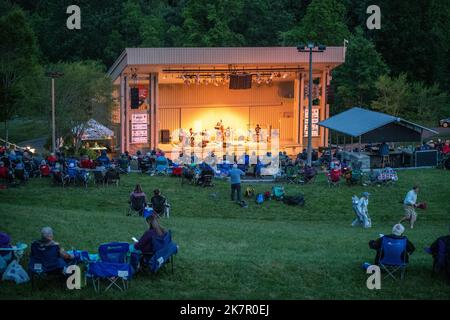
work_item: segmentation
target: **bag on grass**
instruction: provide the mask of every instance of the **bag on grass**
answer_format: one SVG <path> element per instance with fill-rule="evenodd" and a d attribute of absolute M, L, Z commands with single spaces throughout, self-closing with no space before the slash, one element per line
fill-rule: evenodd
<path fill-rule="evenodd" d="M 8 266 L 4 273 L 2 277 L 2 280 L 11 280 L 16 282 L 16 284 L 27 283 L 30 279 L 27 273 L 22 267 L 16 260 L 13 260 Z"/>
<path fill-rule="evenodd" d="M 238 203 L 241 207 L 246 208 L 248 208 L 248 204 L 246 202 L 242 200 L 243 201 L 239 201 Z"/>
<path fill-rule="evenodd" d="M 284 196 L 283 200 L 283 204 L 284 203 L 288 205 L 291 205 L 304 206 L 305 202 L 304 196 L 300 194 L 299 195 L 293 196 Z"/>
<path fill-rule="evenodd" d="M 255 194 L 255 190 L 252 186 L 248 186 L 245 191 L 244 196 L 248 198 L 250 198 L 254 196 Z"/>
<path fill-rule="evenodd" d="M 264 201 L 264 195 L 262 193 L 258 193 L 260 194 L 257 194 L 256 199 L 256 203 L 258 204 L 262 204 Z"/>
<path fill-rule="evenodd" d="M 264 194 L 265 201 L 266 200 L 270 200 L 272 196 L 271 192 L 270 191 L 266 191 Z"/>

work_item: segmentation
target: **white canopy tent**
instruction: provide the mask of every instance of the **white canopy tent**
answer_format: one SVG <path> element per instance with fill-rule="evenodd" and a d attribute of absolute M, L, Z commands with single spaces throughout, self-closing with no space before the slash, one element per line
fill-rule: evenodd
<path fill-rule="evenodd" d="M 93 119 L 88 120 L 85 125 L 84 131 L 81 138 L 82 141 L 97 140 L 103 140 L 110 139 L 114 137 L 114 132 L 105 126 Z M 78 126 L 72 129 L 74 133 L 80 130 L 80 126 Z"/>

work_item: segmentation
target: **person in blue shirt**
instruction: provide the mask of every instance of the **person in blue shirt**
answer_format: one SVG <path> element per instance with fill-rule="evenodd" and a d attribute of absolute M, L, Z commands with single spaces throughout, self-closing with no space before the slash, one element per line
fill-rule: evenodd
<path fill-rule="evenodd" d="M 388 156 L 389 154 L 389 147 L 386 142 L 384 142 L 380 145 L 379 152 L 380 156 Z"/>
<path fill-rule="evenodd" d="M 231 187 L 231 200 L 235 202 L 235 193 L 237 193 L 237 201 L 240 202 L 241 200 L 241 176 L 244 176 L 245 174 L 242 170 L 238 169 L 238 168 L 237 164 L 234 164 L 232 169 L 229 172 Z"/>
<path fill-rule="evenodd" d="M 109 167 L 110 163 L 110 159 L 109 159 L 105 150 L 102 150 L 101 155 L 101 156 L 97 158 L 97 162 L 105 167 Z"/>

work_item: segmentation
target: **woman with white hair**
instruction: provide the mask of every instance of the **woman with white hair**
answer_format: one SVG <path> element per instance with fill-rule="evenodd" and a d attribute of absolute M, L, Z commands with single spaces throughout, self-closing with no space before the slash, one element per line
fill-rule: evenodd
<path fill-rule="evenodd" d="M 41 237 L 40 239 L 36 241 L 40 246 L 51 246 L 55 245 L 59 247 L 59 256 L 65 260 L 71 260 L 75 257 L 73 255 L 69 254 L 62 248 L 61 248 L 59 243 L 54 240 L 54 235 L 53 230 L 52 228 L 47 226 L 48 227 L 43 227 L 41 230 Z"/>
<path fill-rule="evenodd" d="M 407 241 L 406 249 L 403 255 L 404 262 L 408 262 L 409 255 L 413 253 L 415 249 L 414 245 L 409 241 L 407 237 L 403 235 L 405 231 L 404 225 L 400 224 L 395 224 L 392 229 L 392 234 L 387 236 L 383 235 L 379 238 L 377 240 L 373 240 L 369 241 L 369 247 L 377 251 L 375 259 L 375 264 L 378 265 L 380 260 L 382 257 L 382 251 L 381 253 L 383 238 L 386 237 L 393 239 L 406 239 Z"/>

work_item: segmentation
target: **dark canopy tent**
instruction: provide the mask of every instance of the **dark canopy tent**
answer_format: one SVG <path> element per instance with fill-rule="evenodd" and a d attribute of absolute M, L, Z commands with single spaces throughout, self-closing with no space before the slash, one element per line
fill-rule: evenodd
<path fill-rule="evenodd" d="M 439 133 L 433 130 L 408 121 L 401 118 L 378 112 L 372 111 L 358 107 L 355 107 L 346 111 L 320 122 L 318 125 L 351 137 L 360 137 L 360 143 L 389 142 L 404 142 L 421 141 L 424 130 L 435 134 Z"/>

